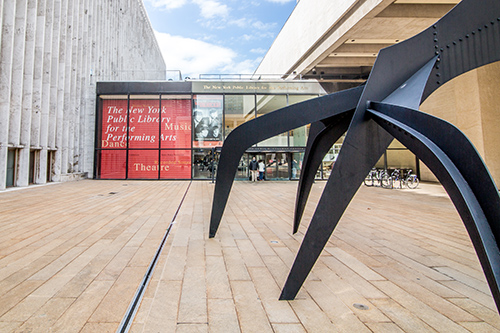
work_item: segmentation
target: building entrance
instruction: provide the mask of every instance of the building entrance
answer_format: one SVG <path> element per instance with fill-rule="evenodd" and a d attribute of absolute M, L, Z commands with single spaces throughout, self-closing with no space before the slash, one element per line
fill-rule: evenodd
<path fill-rule="evenodd" d="M 255 153 L 245 154 L 240 162 L 240 166 L 238 169 L 238 173 L 237 178 L 245 178 L 249 177 L 248 164 L 251 159 L 255 156 L 257 161 L 263 160 L 265 168 L 264 180 L 286 180 L 295 179 L 299 171 L 296 169 L 294 170 L 290 161 L 295 161 L 291 158 L 299 158 L 302 156 L 293 156 L 297 153 L 283 152 L 273 152 L 271 153 Z M 298 167 L 298 163 L 295 163 L 296 167 Z"/>
<path fill-rule="evenodd" d="M 322 87 L 314 81 L 275 82 L 208 82 L 194 81 L 190 82 L 151 82 L 147 84 L 130 82 L 100 82 L 97 87 L 98 93 L 96 121 L 95 166 L 94 174 L 97 179 L 213 179 L 217 168 L 217 155 L 231 131 L 249 121 L 284 107 L 324 94 Z M 291 164 L 295 154 L 303 152 L 307 141 L 308 127 L 304 126 L 292 131 L 287 131 L 267 140 L 262 141 L 249 148 L 238 166 L 236 178 L 244 179 L 249 177 L 248 162 L 253 156 L 264 161 L 266 165 L 265 177 L 269 180 L 282 180 L 295 179 L 296 171 Z"/>

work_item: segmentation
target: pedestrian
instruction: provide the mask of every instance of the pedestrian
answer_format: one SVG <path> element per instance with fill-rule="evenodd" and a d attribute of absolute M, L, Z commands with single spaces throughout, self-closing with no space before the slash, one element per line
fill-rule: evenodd
<path fill-rule="evenodd" d="M 259 167 L 257 162 L 256 159 L 255 155 L 252 159 L 252 160 L 249 165 L 249 169 L 251 173 L 251 181 L 253 182 L 257 181 L 258 174 L 259 170 L 258 172 Z"/>
<path fill-rule="evenodd" d="M 265 166 L 265 165 L 262 159 L 258 161 L 259 180 L 260 181 L 264 180 Z"/>

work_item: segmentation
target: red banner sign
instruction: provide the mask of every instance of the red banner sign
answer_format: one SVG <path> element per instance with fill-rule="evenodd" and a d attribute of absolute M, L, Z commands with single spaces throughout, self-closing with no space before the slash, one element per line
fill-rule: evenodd
<path fill-rule="evenodd" d="M 102 100 L 102 115 L 101 136 L 100 147 L 110 149 L 115 148 L 127 148 L 127 100 Z"/>
<path fill-rule="evenodd" d="M 161 144 L 162 148 L 191 148 L 191 100 L 187 99 L 181 100 L 162 100 L 162 107 Z"/>
<path fill-rule="evenodd" d="M 128 153 L 128 179 L 191 179 L 191 142 L 192 138 L 191 117 L 191 99 L 166 99 L 161 101 L 161 115 L 160 111 L 160 100 L 130 100 L 130 107 L 127 113 L 127 100 L 102 100 L 102 118 L 100 134 L 100 179 L 123 179 L 127 178 L 126 161 L 127 152 L 124 148 L 129 148 Z M 190 150 L 163 150 L 159 153 L 160 143 L 162 148 L 186 148 Z"/>

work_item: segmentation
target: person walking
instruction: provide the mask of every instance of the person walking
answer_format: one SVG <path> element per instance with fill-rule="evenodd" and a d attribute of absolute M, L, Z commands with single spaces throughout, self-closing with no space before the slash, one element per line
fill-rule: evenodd
<path fill-rule="evenodd" d="M 253 182 L 257 181 L 258 173 L 258 164 L 256 160 L 256 157 L 254 156 L 249 164 L 249 169 L 251 173 L 251 181 Z"/>
<path fill-rule="evenodd" d="M 259 178 L 259 182 L 260 181 L 264 180 L 265 166 L 263 160 L 259 160 L 258 163 Z"/>

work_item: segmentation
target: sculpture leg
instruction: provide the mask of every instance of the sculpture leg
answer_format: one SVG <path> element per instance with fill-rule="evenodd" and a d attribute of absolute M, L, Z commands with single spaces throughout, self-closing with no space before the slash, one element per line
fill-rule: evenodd
<path fill-rule="evenodd" d="M 358 87 L 295 104 L 270 113 L 238 126 L 225 140 L 220 157 L 212 207 L 209 237 L 214 237 L 219 226 L 236 173 L 238 163 L 245 150 L 254 144 L 292 129 L 346 112 L 355 108 L 364 87 Z"/>
<path fill-rule="evenodd" d="M 353 128 L 352 123 L 329 179 L 326 184 L 321 198 L 309 226 L 280 296 L 280 300 L 293 300 L 329 239 L 345 210 L 368 173 L 382 155 L 392 140 L 392 136 L 385 133 L 375 122 L 368 120 L 358 124 Z"/>
<path fill-rule="evenodd" d="M 280 299 L 285 300 L 293 299 L 296 295 L 329 239 L 345 210 L 368 173 L 388 147 L 393 138 L 366 115 L 366 107 L 369 97 L 374 98 L 381 94 L 381 92 L 365 91 L 355 112 L 341 150 L 322 195 L 281 294 Z M 416 72 L 409 74 L 405 84 L 392 93 L 385 97 L 395 103 L 406 103 L 418 107 L 419 101 L 436 58 L 434 57 L 425 63 L 419 68 L 415 68 Z"/>
<path fill-rule="evenodd" d="M 328 152 L 332 146 L 347 130 L 352 118 L 352 113 L 347 113 L 327 119 L 323 121 L 312 124 L 309 133 L 306 149 L 304 156 L 302 169 L 297 192 L 295 210 L 293 231 L 294 235 L 298 230 L 300 223 L 315 177 L 317 171 L 324 157 Z"/>
<path fill-rule="evenodd" d="M 473 244 L 484 272 L 497 307 L 500 311 L 500 199 L 497 188 L 481 158 L 473 146 L 462 132 L 449 123 L 418 111 L 396 106 L 379 103 L 374 103 L 373 108 L 379 111 L 368 110 L 373 116 L 377 123 L 385 129 L 419 157 L 433 172 L 447 191 L 462 219 Z"/>

